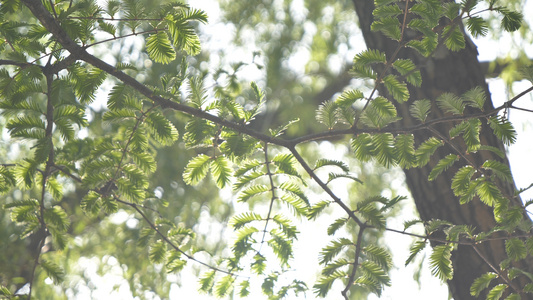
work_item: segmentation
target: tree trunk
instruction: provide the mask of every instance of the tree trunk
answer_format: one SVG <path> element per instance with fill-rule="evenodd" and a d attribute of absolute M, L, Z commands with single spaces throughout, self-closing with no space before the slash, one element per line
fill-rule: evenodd
<path fill-rule="evenodd" d="M 477 86 L 481 87 L 487 92 L 486 110 L 493 108 L 483 70 L 478 60 L 476 46 L 467 38 L 466 48 L 457 52 L 450 51 L 443 46 L 438 49 L 433 57 L 425 58 L 412 49 L 403 48 L 397 57 L 411 59 L 416 65 L 421 67 L 423 82 L 420 88 L 409 86 L 411 98 L 408 103 L 397 105 L 398 113 L 402 120 L 392 126 L 405 127 L 418 123 L 410 116 L 409 107 L 413 100 L 428 99 L 433 102 L 441 94 L 447 92 L 459 95 Z M 492 209 L 477 199 L 466 205 L 461 205 L 451 189 L 451 180 L 458 168 L 451 168 L 439 176 L 435 181 L 429 182 L 428 175 L 438 160 L 451 153 L 458 154 L 448 146 L 440 148 L 426 167 L 405 170 L 408 186 L 411 192 L 421 219 L 425 221 L 436 219 L 446 220 L 456 224 L 465 224 L 474 226 L 479 231 L 488 231 L 496 225 Z M 473 281 L 484 273 L 494 271 L 471 246 L 460 246 L 452 255 L 454 278 L 448 282 L 449 289 L 455 300 L 474 299 L 470 294 L 470 287 Z M 368 0 L 353 0 L 365 41 L 369 49 L 378 49 L 386 53 L 389 59 L 397 47 L 398 43 L 381 34 L 370 30 L 373 15 L 374 1 Z M 500 262 L 507 258 L 503 240 L 478 244 L 478 251 L 497 269 Z M 494 136 L 488 128 L 484 128 L 480 136 L 482 144 L 504 149 L 502 142 Z M 468 156 L 479 166 L 489 159 L 499 160 L 508 164 L 507 159 L 502 159 L 485 150 Z M 416 145 L 434 135 L 426 130 L 414 132 Z M 512 196 L 515 189 L 514 183 L 501 183 L 504 195 Z M 445 114 L 433 104 L 432 111 L 428 119 L 441 117 Z M 436 129 L 446 137 L 453 124 L 445 124 Z M 528 262 L 521 261 L 521 267 L 531 272 L 533 268 L 533 264 L 530 259 Z M 382 88 L 378 90 L 381 95 L 387 95 L 386 90 Z M 456 166 L 462 166 L 467 163 L 462 160 Z M 515 197 L 514 201 L 521 201 Z M 523 282 L 518 285 L 523 286 Z"/>

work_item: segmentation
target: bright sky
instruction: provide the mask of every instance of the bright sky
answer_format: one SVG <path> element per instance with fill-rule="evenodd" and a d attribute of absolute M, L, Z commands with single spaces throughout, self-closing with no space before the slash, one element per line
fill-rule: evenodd
<path fill-rule="evenodd" d="M 412 242 L 410 238 L 392 233 L 386 233 L 385 238 L 390 248 L 394 249 L 393 254 L 395 268 L 391 272 L 392 286 L 385 289 L 381 298 L 371 294 L 370 299 L 388 299 L 437 300 L 448 300 L 447 288 L 437 279 L 431 276 L 427 262 L 423 268 L 420 287 L 413 279 L 414 264 L 404 268 L 404 263 L 409 254 L 408 249 Z M 307 282 L 309 286 L 313 286 L 313 280 L 319 269 L 318 262 L 318 253 L 322 244 L 316 241 L 328 241 L 332 238 L 327 235 L 322 224 L 329 224 L 327 219 L 333 220 L 335 216 L 326 216 L 319 222 L 308 222 L 300 228 L 302 232 L 295 247 L 295 260 L 291 265 L 295 271 L 296 277 Z M 533 166 L 530 156 L 533 151 L 533 142 L 523 136 L 530 135 L 533 124 L 530 116 L 518 111 L 513 111 L 511 117 L 519 134 L 518 142 L 510 150 L 510 157 L 512 168 L 518 187 L 527 187 L 533 180 L 529 174 Z M 80 263 L 99 288 L 91 293 L 88 289 L 83 295 L 78 295 L 76 299 L 132 299 L 127 283 L 121 280 L 122 271 L 113 257 L 108 257 L 105 262 L 114 268 L 103 276 L 97 275 L 95 266 L 99 262 L 86 259 Z M 210 23 L 203 27 L 203 46 L 212 49 L 225 49 L 228 53 L 232 53 L 237 62 L 246 57 L 251 58 L 252 54 L 227 45 L 233 30 L 218 21 L 220 10 L 215 0 L 191 0 L 189 5 L 205 10 L 208 14 Z M 179 277 L 180 286 L 173 284 L 170 294 L 170 299 L 212 300 L 216 298 L 197 293 L 198 281 L 190 266 L 195 263 L 191 261 Z M 495 41 L 484 39 L 476 41 L 480 54 L 480 61 L 490 60 L 504 53 L 508 53 L 512 46 L 511 39 L 505 37 L 503 40 Z M 501 80 L 489 80 L 494 104 L 498 105 L 510 98 Z M 407 206 L 398 218 L 389 222 L 388 227 L 403 228 L 403 221 L 415 218 L 412 206 Z M 248 299 L 262 299 L 266 298 L 260 293 L 260 282 L 252 282 L 252 291 L 256 290 Z M 325 299 L 339 299 L 342 286 L 338 283 Z M 396 189 L 400 194 L 409 195 L 400 176 L 394 183 Z M 533 99 L 530 94 L 518 103 L 522 106 L 532 108 Z M 126 221 L 129 217 L 124 213 L 119 213 L 112 220 L 118 223 Z M 515 94 L 528 87 L 524 81 L 514 86 Z M 528 1 L 522 12 L 533 12 L 533 0 Z M 343 151 L 324 144 L 324 153 Z M 256 70 L 250 70 L 246 78 L 260 77 Z M 362 49 L 346 49 L 346 55 L 352 56 Z M 529 57 L 533 57 L 533 47 L 527 49 Z M 174 281 L 178 280 L 178 276 L 170 275 L 169 280 Z M 293 61 L 295 68 L 299 67 L 303 62 Z M 533 193 L 525 194 L 525 199 L 533 198 Z M 214 66 L 219 63 L 218 59 L 212 56 Z M 158 299 L 155 295 L 145 295 L 149 298 Z M 311 291 L 307 298 L 314 298 Z M 113 290 L 113 286 L 119 286 L 118 290 Z"/>

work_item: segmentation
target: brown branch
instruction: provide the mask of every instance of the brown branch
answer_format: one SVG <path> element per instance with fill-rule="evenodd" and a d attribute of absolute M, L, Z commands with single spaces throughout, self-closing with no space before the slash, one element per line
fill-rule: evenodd
<path fill-rule="evenodd" d="M 46 184 L 51 173 L 51 169 L 54 163 L 54 147 L 52 139 L 53 123 L 53 116 L 54 108 L 52 98 L 52 90 L 53 74 L 49 72 L 50 63 L 42 69 L 46 79 L 47 89 L 46 95 L 47 99 L 46 117 L 47 125 L 45 131 L 45 138 L 50 140 L 50 148 L 44 171 L 42 174 L 42 181 L 38 220 L 41 225 L 39 231 L 43 233 L 41 241 L 39 243 L 35 258 L 35 262 L 30 279 L 29 288 L 28 300 L 31 300 L 31 296 L 33 287 L 33 282 L 37 264 L 38 264 L 42 249 L 46 236 L 47 227 L 44 219 L 45 211 L 44 201 L 46 190 Z"/>
<path fill-rule="evenodd" d="M 69 17 L 66 19 L 81 20 L 88 20 L 107 21 L 155 21 L 162 21 L 165 19 L 157 18 L 115 18 L 97 17 Z"/>
<path fill-rule="evenodd" d="M 354 280 L 359 264 L 359 257 L 362 249 L 361 248 L 364 230 L 367 228 L 365 223 L 365 226 L 360 228 L 358 233 L 357 240 L 355 247 L 354 261 L 353 264 L 352 271 L 349 277 L 345 288 L 341 293 L 345 299 L 345 300 L 349 300 L 348 293 L 349 289 L 350 289 L 354 282 Z"/>
<path fill-rule="evenodd" d="M 38 236 L 42 236 L 42 237 L 38 244 L 38 248 L 34 259 L 34 264 L 33 264 L 29 282 L 29 290 L 28 295 L 26 299 L 31 300 L 31 298 L 33 287 L 33 283 L 37 266 L 39 264 L 39 260 L 42 248 L 44 246 L 45 238 L 46 238 L 45 229 L 41 227 Z"/>
<path fill-rule="evenodd" d="M 23 67 L 34 66 L 34 64 L 26 62 L 20 62 L 11 60 L 1 59 L 0 60 L 0 65 L 12 65 L 20 67 Z"/>
<path fill-rule="evenodd" d="M 42 23 L 73 56 L 90 64 L 108 73 L 133 88 L 146 97 L 152 100 L 163 108 L 168 108 L 211 121 L 215 123 L 248 135 L 259 140 L 280 146 L 290 148 L 300 143 L 345 135 L 355 135 L 361 133 L 404 133 L 422 129 L 426 129 L 429 125 L 452 121 L 466 120 L 472 118 L 484 117 L 492 115 L 503 109 L 509 107 L 507 103 L 488 112 L 480 113 L 467 116 L 453 116 L 437 119 L 409 127 L 390 129 L 357 129 L 355 128 L 329 131 L 305 136 L 289 140 L 275 137 L 255 131 L 245 124 L 232 122 L 198 109 L 166 99 L 156 94 L 150 89 L 133 78 L 112 66 L 86 52 L 84 48 L 76 44 L 73 40 L 68 37 L 64 31 L 51 16 L 40 2 L 35 0 L 21 0 Z M 533 86 L 510 100 L 510 104 L 525 94 L 533 90 Z"/>

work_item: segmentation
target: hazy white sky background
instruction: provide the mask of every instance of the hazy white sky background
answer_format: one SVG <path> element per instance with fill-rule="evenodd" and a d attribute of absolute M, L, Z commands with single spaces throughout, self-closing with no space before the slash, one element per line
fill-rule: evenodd
<path fill-rule="evenodd" d="M 412 278 L 415 270 L 414 264 L 404 268 L 404 263 L 409 254 L 409 247 L 414 240 L 406 236 L 388 232 L 384 236 L 393 254 L 394 268 L 391 273 L 392 286 L 385 289 L 381 298 L 371 294 L 368 299 L 448 300 L 448 289 L 436 278 L 430 275 L 430 271 L 427 261 L 422 269 L 421 286 Z M 290 275 L 305 281 L 310 287 L 319 271 L 318 256 L 320 247 L 332 239 L 326 233 L 326 227 L 318 225 L 328 224 L 338 216 L 330 215 L 317 222 L 307 222 L 299 228 L 302 232 L 295 246 L 295 260 L 291 265 L 295 271 Z M 190 0 L 189 4 L 193 7 L 205 10 L 209 17 L 209 24 L 201 26 L 202 33 L 201 38 L 203 47 L 215 53 L 219 50 L 223 50 L 228 60 L 251 62 L 253 51 L 235 47 L 229 44 L 233 33 L 233 28 L 220 22 L 220 8 L 215 0 Z M 83 258 L 79 263 L 80 268 L 90 275 L 98 289 L 92 292 L 87 288 L 85 293 L 76 295 L 76 299 L 133 299 L 127 283 L 122 276 L 122 271 L 115 258 L 108 256 L 103 263 L 114 267 L 103 276 L 97 275 L 98 259 Z M 513 173 L 518 187 L 526 187 L 533 182 L 532 169 L 533 140 L 526 136 L 531 136 L 532 128 L 531 114 L 513 110 L 510 116 L 515 125 L 519 135 L 517 143 L 509 149 Z M 198 293 L 198 278 L 192 269 L 194 262 L 189 262 L 187 267 L 179 276 L 169 275 L 170 281 L 179 281 L 181 285 L 173 284 L 169 295 L 170 299 L 212 300 L 217 298 Z M 508 35 L 499 40 L 479 39 L 475 41 L 478 46 L 480 61 L 487 61 L 506 54 L 515 46 Z M 501 79 L 491 79 L 489 83 L 493 101 L 496 107 L 510 98 Z M 416 218 L 412 204 L 406 206 L 400 216 L 388 222 L 388 227 L 402 229 L 403 221 Z M 347 43 L 352 47 L 345 47 L 341 52 L 350 59 L 365 48 L 360 39 L 357 43 Z M 303 71 L 307 58 L 306 50 L 302 49 L 301 54 L 290 61 L 290 66 Z M 399 174 L 392 183 L 394 189 L 401 195 L 409 195 L 403 181 L 403 174 Z M 342 155 L 344 150 L 327 143 L 321 143 L 322 151 L 329 154 Z M 246 299 L 265 299 L 260 290 L 260 282 L 252 282 L 252 295 Z M 340 292 L 344 287 L 338 281 L 326 299 L 340 299 Z M 251 67 L 245 70 L 247 79 L 256 80 L 261 77 L 261 72 Z M 115 223 L 127 222 L 132 219 L 124 212 L 120 212 L 111 219 Z M 198 227 L 200 231 L 220 232 L 217 224 L 204 224 Z M 533 0 L 528 0 L 523 10 L 527 14 L 526 19 L 531 21 L 533 9 Z M 532 109 L 533 98 L 530 94 L 516 104 Z M 531 85 L 520 81 L 513 86 L 514 92 L 518 93 Z M 222 61 L 216 55 L 212 55 L 212 70 Z M 533 45 L 526 49 L 529 57 L 533 58 Z M 336 189 L 341 197 L 347 196 L 346 191 Z M 524 194 L 523 199 L 532 199 L 533 193 Z M 303 0 L 296 0 L 293 5 L 303 5 Z M 146 294 L 147 298 L 160 299 L 155 295 Z M 231 197 L 231 191 L 223 191 L 224 195 Z M 307 300 L 315 297 L 310 290 Z M 232 239 L 230 231 L 227 238 Z"/>

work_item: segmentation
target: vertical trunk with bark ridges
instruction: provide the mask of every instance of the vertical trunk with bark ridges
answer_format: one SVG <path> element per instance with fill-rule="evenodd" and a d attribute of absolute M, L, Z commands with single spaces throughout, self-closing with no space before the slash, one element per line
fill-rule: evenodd
<path fill-rule="evenodd" d="M 409 114 L 409 104 L 418 99 L 428 99 L 433 102 L 432 112 L 428 118 L 437 118 L 443 116 L 443 112 L 436 108 L 434 101 L 440 94 L 448 92 L 458 95 L 478 86 L 485 90 L 488 98 L 485 104 L 485 109 L 493 108 L 482 68 L 477 58 L 476 46 L 467 38 L 466 48 L 456 53 L 440 46 L 433 57 L 425 58 L 412 49 L 402 49 L 397 57 L 411 59 L 416 65 L 421 67 L 423 82 L 420 88 L 409 87 L 411 97 L 409 102 L 404 105 L 397 105 L 398 113 L 402 120 L 393 125 L 399 127 L 405 127 L 417 123 Z M 428 183 L 428 176 L 433 166 L 447 154 L 456 153 L 449 147 L 440 147 L 426 167 L 405 170 L 408 185 L 422 220 L 438 219 L 450 221 L 454 224 L 465 224 L 474 226 L 479 231 L 487 231 L 496 225 L 492 209 L 476 199 L 462 206 L 450 187 L 452 178 L 458 168 L 451 168 L 442 174 L 434 181 Z M 494 271 L 470 246 L 460 246 L 452 255 L 455 276 L 448 282 L 449 288 L 455 300 L 474 299 L 470 294 L 470 287 L 473 281 L 484 273 Z M 389 58 L 397 47 L 397 43 L 381 34 L 370 30 L 374 5 L 373 0 L 353 0 L 365 41 L 369 49 L 378 49 L 385 52 Z M 506 258 L 504 241 L 494 241 L 480 244 L 478 249 L 493 266 L 498 267 L 500 262 Z M 478 166 L 488 159 L 499 160 L 508 164 L 507 159 L 502 159 L 485 150 L 475 154 L 468 154 L 469 158 Z M 503 144 L 485 127 L 480 136 L 482 144 L 503 149 Z M 426 130 L 414 132 L 416 145 L 434 135 Z M 503 183 L 504 195 L 513 195 L 514 183 Z M 445 124 L 435 128 L 445 136 L 453 124 Z M 533 263 L 529 260 L 520 266 L 532 272 Z M 461 166 L 467 164 L 463 159 L 455 166 Z M 381 95 L 388 95 L 384 89 L 378 89 Z"/>

